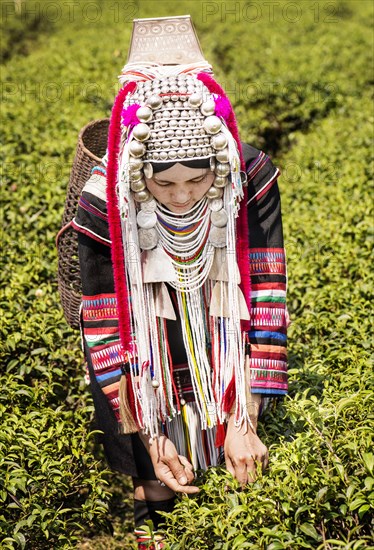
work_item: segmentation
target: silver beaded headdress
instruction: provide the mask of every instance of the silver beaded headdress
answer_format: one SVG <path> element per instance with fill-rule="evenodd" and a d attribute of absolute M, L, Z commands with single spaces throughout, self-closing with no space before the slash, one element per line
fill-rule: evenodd
<path fill-rule="evenodd" d="M 172 419 L 176 413 L 173 402 L 165 329 L 159 319 L 173 318 L 174 312 L 165 283 L 175 287 L 182 320 L 183 334 L 201 426 L 205 428 L 214 427 L 226 418 L 225 391 L 235 378 L 236 418 L 238 425 L 247 419 L 244 366 L 244 343 L 240 320 L 249 318 L 246 301 L 239 287 L 240 277 L 236 256 L 236 219 L 243 194 L 238 138 L 232 135 L 233 113 L 229 100 L 213 80 L 214 87 L 208 87 L 212 69 L 202 55 L 190 18 L 167 18 L 135 21 L 130 56 L 119 78 L 130 90 L 122 103 L 120 148 L 118 157 L 113 155 L 111 165 L 117 164 L 116 190 L 127 281 L 127 287 L 131 289 L 132 331 L 135 336 L 138 360 L 142 366 L 140 370 L 140 382 L 132 382 L 134 388 L 140 387 L 137 397 L 140 412 L 136 422 L 154 436 L 158 430 L 158 417 Z M 155 200 L 147 189 L 144 177 L 152 178 L 153 164 L 182 162 L 210 158 L 210 166 L 215 175 L 213 184 L 202 199 L 190 210 L 181 216 L 170 212 Z M 211 379 L 211 363 L 204 343 L 208 316 L 212 316 L 211 337 L 215 341 L 212 352 L 217 370 L 214 383 Z M 210 307 L 208 313 L 200 308 L 202 286 Z M 216 336 L 223 331 L 225 343 Z M 155 39 L 161 49 L 156 50 Z"/>

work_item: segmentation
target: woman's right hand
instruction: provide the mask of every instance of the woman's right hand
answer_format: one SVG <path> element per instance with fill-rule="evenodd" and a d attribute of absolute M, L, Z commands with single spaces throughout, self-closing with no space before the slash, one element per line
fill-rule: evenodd
<path fill-rule="evenodd" d="M 199 488 L 193 485 L 194 477 L 193 467 L 187 459 L 183 456 L 178 454 L 175 445 L 164 434 L 150 441 L 149 436 L 141 435 L 141 438 L 149 453 L 157 479 L 175 492 L 181 492 L 189 494 L 195 494 L 199 492 Z"/>

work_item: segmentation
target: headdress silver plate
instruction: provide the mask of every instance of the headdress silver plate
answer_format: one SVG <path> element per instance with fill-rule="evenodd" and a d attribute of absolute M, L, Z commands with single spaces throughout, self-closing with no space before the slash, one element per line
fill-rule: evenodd
<path fill-rule="evenodd" d="M 127 63 L 140 62 L 156 62 L 164 65 L 185 64 L 205 61 L 190 15 L 182 16 L 139 19 L 133 20 L 133 29 L 129 53 Z"/>

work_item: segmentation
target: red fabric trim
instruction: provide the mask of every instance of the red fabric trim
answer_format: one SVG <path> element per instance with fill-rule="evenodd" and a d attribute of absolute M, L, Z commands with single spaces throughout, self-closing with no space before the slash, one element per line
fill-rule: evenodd
<path fill-rule="evenodd" d="M 136 86 L 136 82 L 128 82 L 119 92 L 116 98 L 113 106 L 109 129 L 108 144 L 107 183 L 107 197 L 108 201 L 107 206 L 109 227 L 112 245 L 111 249 L 115 289 L 118 303 L 119 323 L 121 341 L 124 349 L 129 349 L 131 342 L 130 315 L 128 301 L 128 292 L 125 275 L 125 269 L 120 216 L 116 191 L 117 179 L 117 163 L 120 150 L 121 126 L 121 113 L 124 101 L 127 95 L 135 90 Z"/>

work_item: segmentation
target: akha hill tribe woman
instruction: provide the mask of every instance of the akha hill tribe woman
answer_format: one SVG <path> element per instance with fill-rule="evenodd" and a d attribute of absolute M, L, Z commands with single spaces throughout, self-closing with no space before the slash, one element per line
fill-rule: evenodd
<path fill-rule="evenodd" d="M 224 91 L 213 78 L 211 67 L 197 51 L 177 64 L 171 51 L 157 46 L 158 63 L 144 49 L 144 35 L 155 41 L 152 29 L 159 25 L 171 37 L 175 28 L 190 25 L 189 18 L 141 20 L 142 47 L 140 56 L 133 37 L 130 58 L 120 77 L 122 86 L 116 98 L 111 115 L 107 153 L 101 165 L 94 168 L 80 198 L 74 226 L 79 233 L 79 251 L 83 292 L 82 307 L 82 335 L 97 418 L 109 466 L 133 477 L 135 525 L 140 526 L 148 518 L 159 524 L 158 510 L 172 511 L 176 492 L 193 494 L 199 491 L 194 484 L 194 469 L 217 465 L 223 456 L 227 468 L 243 486 L 253 479 L 257 460 L 266 468 L 269 452 L 256 434 L 257 417 L 269 398 L 287 393 L 286 334 L 287 329 L 286 288 L 287 279 L 278 184 L 279 171 L 264 152 L 240 142 L 233 109 Z"/>

